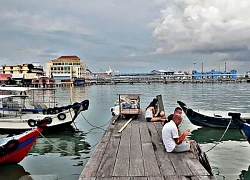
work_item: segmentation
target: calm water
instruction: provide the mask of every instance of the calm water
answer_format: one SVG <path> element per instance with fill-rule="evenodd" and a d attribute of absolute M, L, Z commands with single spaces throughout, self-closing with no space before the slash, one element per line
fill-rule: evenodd
<path fill-rule="evenodd" d="M 93 151 L 102 136 L 106 126 L 97 128 L 107 123 L 111 119 L 110 109 L 117 97 L 117 93 L 141 93 L 141 104 L 143 108 L 158 94 L 162 95 L 166 113 L 172 113 L 174 109 L 177 105 L 176 101 L 180 100 L 186 103 L 187 105 L 196 109 L 237 111 L 244 112 L 249 112 L 250 106 L 250 95 L 248 91 L 250 88 L 250 84 L 244 83 L 230 83 L 226 84 L 146 84 L 99 86 L 94 86 L 75 88 L 57 88 L 58 101 L 62 106 L 71 102 L 81 101 L 88 98 L 90 102 L 89 110 L 85 112 L 77 118 L 75 126 L 86 133 L 63 132 L 47 135 L 45 135 L 46 139 L 41 137 L 37 141 L 28 156 L 22 162 L 17 165 L 0 166 L 0 180 L 15 180 L 25 175 L 31 175 L 32 179 L 41 179 L 52 180 L 56 179 L 65 180 L 77 180 Z M 250 145 L 237 130 L 228 130 L 222 141 L 213 149 L 207 153 L 209 159 L 214 171 L 217 175 L 217 179 L 235 180 L 238 179 L 250 179 Z M 205 151 L 211 148 L 215 142 L 219 140 L 225 129 L 202 128 L 192 125 L 185 116 L 184 121 L 181 127 L 182 130 L 189 128 L 192 132 L 189 138 L 197 140 L 202 146 L 202 149 Z M 60 147 L 59 151 L 56 147 Z"/>

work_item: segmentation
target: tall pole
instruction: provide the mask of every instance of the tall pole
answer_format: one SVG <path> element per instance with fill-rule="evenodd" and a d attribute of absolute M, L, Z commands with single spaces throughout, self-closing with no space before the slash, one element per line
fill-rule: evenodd
<path fill-rule="evenodd" d="M 202 80 L 203 78 L 203 62 L 202 64 Z"/>
<path fill-rule="evenodd" d="M 225 73 L 226 71 L 226 61 L 225 63 Z"/>

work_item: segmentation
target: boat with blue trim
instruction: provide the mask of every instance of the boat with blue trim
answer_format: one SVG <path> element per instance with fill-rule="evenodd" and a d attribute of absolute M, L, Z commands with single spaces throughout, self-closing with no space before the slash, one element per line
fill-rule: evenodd
<path fill-rule="evenodd" d="M 82 111 L 86 111 L 89 106 L 89 100 L 85 100 L 81 102 L 75 102 L 71 104 L 62 106 L 58 106 L 55 100 L 55 97 L 50 94 L 47 101 L 45 101 L 46 98 L 44 94 L 48 93 L 48 89 L 40 88 L 13 87 L 0 87 L 0 134 L 9 133 L 13 133 L 17 132 L 24 131 L 31 129 L 27 124 L 28 119 L 37 120 L 47 117 L 54 119 L 52 123 L 48 125 L 46 132 L 52 131 L 52 132 L 67 128 L 71 125 Z M 38 90 L 43 93 L 34 92 Z M 55 90 L 51 89 L 53 91 Z"/>

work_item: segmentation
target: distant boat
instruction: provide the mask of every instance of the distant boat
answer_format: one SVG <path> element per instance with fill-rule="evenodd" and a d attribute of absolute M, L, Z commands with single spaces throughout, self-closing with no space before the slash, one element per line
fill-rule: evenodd
<path fill-rule="evenodd" d="M 43 131 L 46 126 L 52 122 L 50 118 L 44 118 L 44 119 L 35 123 L 28 121 L 28 123 L 38 127 L 32 130 L 28 131 L 27 131 L 21 134 L 12 136 L 11 137 L 1 138 L 0 141 L 0 165 L 7 164 L 13 164 L 18 163 L 23 160 L 28 153 L 38 137 Z"/>
<path fill-rule="evenodd" d="M 84 86 L 85 84 L 85 79 L 83 78 L 78 78 L 74 80 L 73 83 L 74 86 Z"/>
<path fill-rule="evenodd" d="M 226 128 L 228 125 L 231 119 L 230 115 L 229 117 L 228 115 L 229 111 L 209 111 L 195 110 L 190 108 L 186 106 L 186 104 L 180 101 L 177 101 L 177 102 L 183 110 L 183 111 L 186 115 L 192 124 L 199 126 L 207 127 L 222 128 Z M 242 113 L 242 119 L 243 119 L 248 123 L 250 123 L 250 113 Z M 229 127 L 230 128 L 238 128 L 238 126 L 234 123 L 232 122 Z"/>

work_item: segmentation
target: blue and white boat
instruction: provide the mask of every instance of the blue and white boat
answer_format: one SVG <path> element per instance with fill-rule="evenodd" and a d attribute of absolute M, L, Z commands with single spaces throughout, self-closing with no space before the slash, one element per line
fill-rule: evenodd
<path fill-rule="evenodd" d="M 45 100 L 43 102 L 43 96 L 39 98 L 39 94 L 36 94 L 33 92 L 39 88 L 33 88 L 11 87 L 0 87 L 0 91 L 2 95 L 0 95 L 0 134 L 7 133 L 13 133 L 17 132 L 24 131 L 31 129 L 27 122 L 27 121 L 31 119 L 35 121 L 48 117 L 52 119 L 52 123 L 48 125 L 48 127 L 44 132 L 52 131 L 52 132 L 69 126 L 78 116 L 82 111 L 86 111 L 89 106 L 89 100 L 84 100 L 81 102 L 76 102 L 72 104 L 61 106 L 54 106 L 57 105 L 53 96 L 52 101 L 50 96 L 47 105 Z M 40 101 L 36 101 L 37 98 Z"/>

